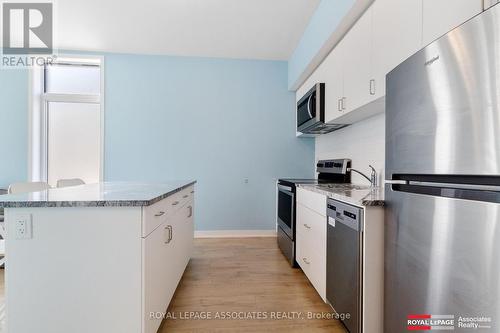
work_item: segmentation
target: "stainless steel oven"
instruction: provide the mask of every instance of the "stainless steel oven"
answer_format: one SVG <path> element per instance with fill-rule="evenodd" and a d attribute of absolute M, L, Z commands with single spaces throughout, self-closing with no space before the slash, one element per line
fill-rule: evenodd
<path fill-rule="evenodd" d="M 281 250 L 292 266 L 296 266 L 295 257 L 295 248 L 294 244 L 295 234 L 295 184 L 287 184 L 285 180 L 280 180 L 277 186 L 278 194 L 277 205 L 278 243 Z"/>
<path fill-rule="evenodd" d="M 295 258 L 295 235 L 296 213 L 296 185 L 301 184 L 332 183 L 350 183 L 350 172 L 349 170 L 351 161 L 346 158 L 341 160 L 327 160 L 319 161 L 317 165 L 318 179 L 279 179 L 277 186 L 277 235 L 279 247 L 292 266 L 293 267 L 298 267 Z"/>
<path fill-rule="evenodd" d="M 278 211 L 277 209 L 278 217 L 278 224 L 289 237 L 293 239 L 294 228 L 293 219 L 294 221 L 295 201 L 295 192 L 293 187 L 280 184 L 278 184 Z"/>

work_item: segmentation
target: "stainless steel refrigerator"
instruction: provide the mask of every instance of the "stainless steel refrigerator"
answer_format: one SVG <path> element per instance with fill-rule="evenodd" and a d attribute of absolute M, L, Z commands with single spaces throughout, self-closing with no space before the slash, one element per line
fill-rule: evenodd
<path fill-rule="evenodd" d="M 385 284 L 384 333 L 404 332 L 409 329 L 454 328 L 456 332 L 470 332 L 472 323 L 487 327 L 483 331 L 500 332 L 500 5 L 496 5 L 424 48 L 388 74 L 386 98 L 386 177 Z"/>

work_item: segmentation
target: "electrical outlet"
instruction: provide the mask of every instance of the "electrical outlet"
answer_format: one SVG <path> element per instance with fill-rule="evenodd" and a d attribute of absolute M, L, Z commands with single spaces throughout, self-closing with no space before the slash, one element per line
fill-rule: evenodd
<path fill-rule="evenodd" d="M 21 215 L 17 215 L 15 219 L 15 231 L 16 239 L 31 239 L 32 237 L 32 218 L 31 214 L 23 214 Z"/>

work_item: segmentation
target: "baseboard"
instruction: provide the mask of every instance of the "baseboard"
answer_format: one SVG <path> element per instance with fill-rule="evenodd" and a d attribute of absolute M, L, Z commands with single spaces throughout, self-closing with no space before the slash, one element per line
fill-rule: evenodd
<path fill-rule="evenodd" d="M 239 238 L 262 237 L 276 237 L 276 230 L 272 229 L 273 230 L 224 230 L 202 231 L 195 231 L 195 238 Z"/>

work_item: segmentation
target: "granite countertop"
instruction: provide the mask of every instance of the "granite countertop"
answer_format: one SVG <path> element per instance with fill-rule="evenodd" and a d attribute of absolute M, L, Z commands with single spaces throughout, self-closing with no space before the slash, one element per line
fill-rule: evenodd
<path fill-rule="evenodd" d="M 0 195 L 0 207 L 11 208 L 34 207 L 138 207 L 151 205 L 179 191 L 196 183 L 196 181 L 172 181 L 174 182 L 158 183 L 126 182 L 107 182 L 62 188 L 55 188 L 39 192 L 35 192 L 19 194 Z"/>
<path fill-rule="evenodd" d="M 366 207 L 367 206 L 385 206 L 384 197 L 384 191 L 382 187 L 377 187 L 373 188 L 369 186 L 363 186 L 351 184 L 299 184 L 298 187 L 308 190 L 323 194 L 330 198 L 345 202 L 353 205 Z"/>

